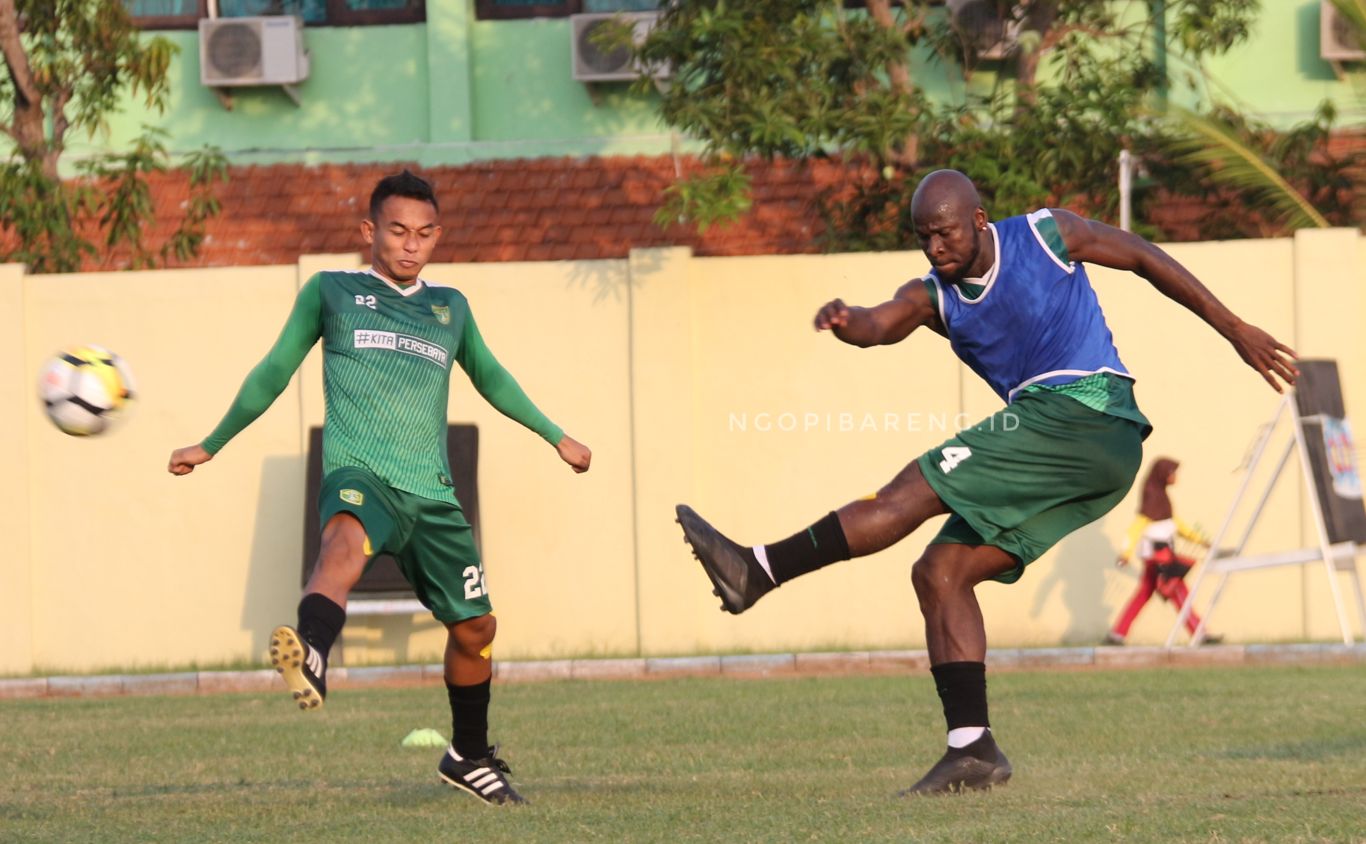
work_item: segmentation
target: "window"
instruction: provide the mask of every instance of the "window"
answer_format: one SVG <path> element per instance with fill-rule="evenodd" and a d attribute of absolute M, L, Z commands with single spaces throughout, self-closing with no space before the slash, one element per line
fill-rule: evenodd
<path fill-rule="evenodd" d="M 137 25 L 146 29 L 177 28 L 191 28 L 197 25 L 196 21 L 200 15 L 200 0 L 125 0 L 125 5 Z"/>
<path fill-rule="evenodd" d="M 476 16 L 480 19 L 507 19 L 545 17 L 561 17 L 581 13 L 609 13 L 621 11 L 653 11 L 661 8 L 662 0 L 476 0 Z"/>
<path fill-rule="evenodd" d="M 284 14 L 298 15 L 309 25 L 359 25 L 425 22 L 425 0 L 217 0 L 219 17 L 233 17 Z M 139 27 L 148 28 L 196 28 L 200 18 L 207 16 L 207 0 L 123 0 Z"/>

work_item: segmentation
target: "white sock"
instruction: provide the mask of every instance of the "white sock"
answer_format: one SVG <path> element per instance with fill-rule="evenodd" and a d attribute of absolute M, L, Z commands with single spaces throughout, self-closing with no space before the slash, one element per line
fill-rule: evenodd
<path fill-rule="evenodd" d="M 988 728 L 981 726 L 955 728 L 948 731 L 947 743 L 949 748 L 962 748 L 974 742 L 987 732 Z"/>
<path fill-rule="evenodd" d="M 776 579 L 773 574 L 767 556 L 765 546 L 754 546 L 752 549 L 758 562 L 770 579 L 776 586 Z"/>

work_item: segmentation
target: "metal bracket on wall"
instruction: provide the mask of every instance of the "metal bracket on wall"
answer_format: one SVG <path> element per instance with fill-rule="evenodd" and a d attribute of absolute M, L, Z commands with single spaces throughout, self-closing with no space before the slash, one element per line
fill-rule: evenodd
<path fill-rule="evenodd" d="M 211 87 L 211 89 L 224 109 L 228 111 L 232 111 L 234 106 L 233 92 L 229 88 Z"/>
<path fill-rule="evenodd" d="M 221 87 L 210 87 L 225 110 L 232 111 L 234 107 L 234 98 L 233 89 Z M 301 107 L 302 103 L 298 85 L 285 84 L 279 86 L 296 107 Z"/>

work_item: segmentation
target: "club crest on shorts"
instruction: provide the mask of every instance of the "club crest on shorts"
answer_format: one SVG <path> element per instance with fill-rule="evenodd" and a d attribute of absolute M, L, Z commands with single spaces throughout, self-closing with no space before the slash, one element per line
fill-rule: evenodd
<path fill-rule="evenodd" d="M 450 323 L 450 310 L 449 306 L 432 305 L 431 310 L 440 323 L 445 325 Z"/>
<path fill-rule="evenodd" d="M 358 490 L 352 489 L 342 489 L 339 493 L 340 499 L 347 503 L 358 506 L 362 506 L 364 502 L 364 494 Z"/>

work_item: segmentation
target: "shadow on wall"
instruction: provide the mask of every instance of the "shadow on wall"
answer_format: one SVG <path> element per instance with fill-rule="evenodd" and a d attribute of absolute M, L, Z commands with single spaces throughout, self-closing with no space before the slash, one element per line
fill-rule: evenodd
<path fill-rule="evenodd" d="M 335 646 L 329 662 L 335 665 L 407 664 L 420 662 L 433 664 L 442 662 L 446 638 L 443 624 L 425 611 L 419 614 L 391 616 L 387 615 L 369 616 L 348 623 L 342 636 Z"/>
<path fill-rule="evenodd" d="M 302 518 L 305 506 L 313 506 L 313 502 L 304 502 L 305 458 L 299 457 L 270 457 L 264 461 L 256 509 L 255 530 L 245 585 L 246 592 L 241 619 L 242 629 L 250 631 L 252 644 L 249 658 L 265 663 L 271 633 L 276 625 L 297 623 L 297 603 L 301 596 Z M 270 540 L 282 536 L 290 537 L 288 541 Z"/>
<path fill-rule="evenodd" d="M 628 261 L 622 260 L 592 260 L 574 262 L 566 285 L 567 289 L 591 291 L 594 305 L 607 301 L 620 302 L 627 299 L 628 287 L 634 283 Z M 657 269 L 657 259 L 646 271 L 653 271 Z"/>
<path fill-rule="evenodd" d="M 1045 604 L 1056 588 L 1061 590 L 1063 602 L 1068 614 L 1067 626 L 1060 634 L 1061 644 L 1095 643 L 1105 632 L 1109 609 L 1104 604 L 1106 573 L 1118 554 L 1118 550 L 1105 536 L 1099 523 L 1092 523 L 1070 535 L 1058 547 L 1059 551 L 1052 570 L 1037 586 L 1029 617 L 1036 619 L 1041 617 Z"/>

